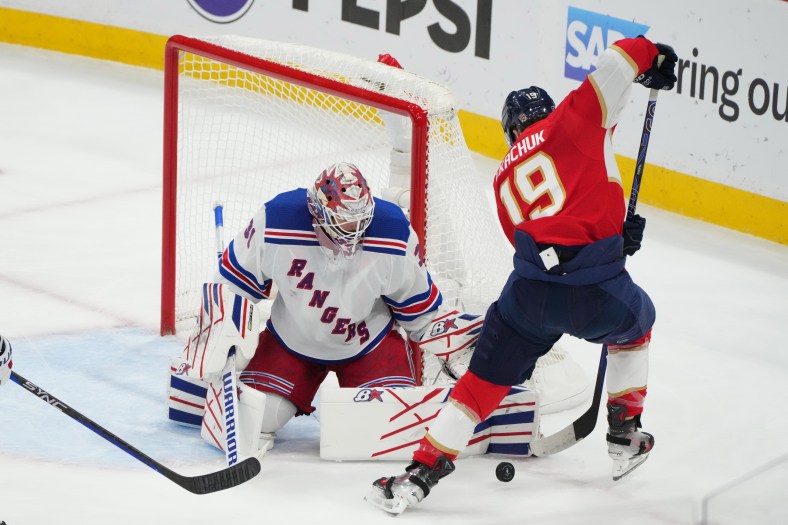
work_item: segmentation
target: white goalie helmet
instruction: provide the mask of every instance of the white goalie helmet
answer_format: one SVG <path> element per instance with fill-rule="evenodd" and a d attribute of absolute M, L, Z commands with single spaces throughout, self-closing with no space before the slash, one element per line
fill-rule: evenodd
<path fill-rule="evenodd" d="M 307 200 L 309 210 L 314 219 L 314 224 L 322 228 L 322 230 L 344 256 L 353 256 L 367 228 L 372 220 L 375 204 L 365 178 L 354 164 L 346 162 L 339 162 L 323 170 L 313 184 L 307 189 Z"/>

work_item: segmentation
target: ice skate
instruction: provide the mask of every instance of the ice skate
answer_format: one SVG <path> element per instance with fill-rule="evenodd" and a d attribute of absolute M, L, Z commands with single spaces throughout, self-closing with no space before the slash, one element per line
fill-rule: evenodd
<path fill-rule="evenodd" d="M 613 460 L 612 478 L 617 481 L 645 462 L 654 445 L 654 438 L 651 434 L 637 430 L 641 426 L 639 415 L 629 420 L 624 419 L 626 414 L 626 407 L 607 403 L 609 427 L 607 437 L 609 455 Z"/>
<path fill-rule="evenodd" d="M 422 501 L 430 492 L 431 488 L 437 484 L 438 480 L 454 471 L 455 467 L 452 461 L 444 456 L 440 456 L 432 467 L 415 461 L 406 468 L 406 472 L 396 477 L 380 478 L 373 483 L 373 489 L 365 498 L 369 503 L 391 514 L 399 515 L 409 506 Z"/>

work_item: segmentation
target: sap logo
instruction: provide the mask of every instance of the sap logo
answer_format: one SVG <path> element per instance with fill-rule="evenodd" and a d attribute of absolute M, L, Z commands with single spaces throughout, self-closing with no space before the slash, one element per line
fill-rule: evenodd
<path fill-rule="evenodd" d="M 567 20 L 566 52 L 565 63 L 565 77 L 581 81 L 595 69 L 598 58 L 605 49 L 621 38 L 645 35 L 650 27 L 645 25 L 572 7 L 569 6 Z"/>
<path fill-rule="evenodd" d="M 187 0 L 190 6 L 199 14 L 206 19 L 216 23 L 230 23 L 244 16 L 255 0 Z"/>

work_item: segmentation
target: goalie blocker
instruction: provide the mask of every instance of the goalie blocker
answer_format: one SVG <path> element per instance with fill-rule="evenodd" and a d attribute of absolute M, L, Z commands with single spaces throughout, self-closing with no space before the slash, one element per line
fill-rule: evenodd
<path fill-rule="evenodd" d="M 259 442 L 265 408 L 266 395 L 241 385 L 236 373 L 245 368 L 255 353 L 259 335 L 259 316 L 256 306 L 224 285 L 216 283 L 204 283 L 200 315 L 182 356 L 172 359 L 170 369 L 169 415 L 172 420 L 184 424 L 201 427 L 201 438 L 225 452 L 228 465 L 234 465 L 242 457 L 262 456 L 267 448 L 259 448 Z"/>

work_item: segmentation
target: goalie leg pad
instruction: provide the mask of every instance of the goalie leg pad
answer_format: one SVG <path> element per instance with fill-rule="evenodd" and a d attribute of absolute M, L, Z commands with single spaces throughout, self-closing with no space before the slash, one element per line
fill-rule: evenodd
<path fill-rule="evenodd" d="M 320 455 L 322 459 L 337 460 L 410 460 L 424 435 L 427 427 L 433 429 L 438 411 L 447 405 L 451 387 L 377 388 L 341 388 L 325 386 L 321 389 Z M 473 417 L 469 417 L 467 409 L 456 416 L 462 433 L 466 433 L 466 443 L 442 444 L 447 449 L 462 450 L 458 457 L 478 455 L 490 452 L 511 455 L 530 455 L 530 442 L 538 427 L 537 393 L 515 386 L 486 420 L 479 422 Z"/>
<path fill-rule="evenodd" d="M 182 356 L 172 357 L 170 363 L 170 372 L 168 392 L 168 418 L 177 423 L 197 428 L 201 426 L 205 407 L 208 384 L 200 380 L 188 377 L 186 373 L 187 364 Z"/>
<path fill-rule="evenodd" d="M 482 426 L 489 426 L 489 445 L 486 453 L 525 456 L 531 455 L 530 442 L 538 431 L 539 423 L 538 393 L 519 387 L 513 387 L 490 416 L 474 431 L 478 433 Z"/>
<path fill-rule="evenodd" d="M 261 457 L 269 447 L 261 449 L 260 439 L 266 404 L 266 394 L 258 391 L 238 381 L 238 411 L 234 427 L 227 428 L 224 409 L 225 405 L 225 397 L 221 382 L 218 380 L 210 383 L 208 390 L 208 395 L 201 430 L 201 436 L 207 443 L 224 451 L 223 444 L 228 441 L 232 443 L 233 439 L 225 440 L 225 432 L 229 432 L 234 439 L 238 457 Z"/>

